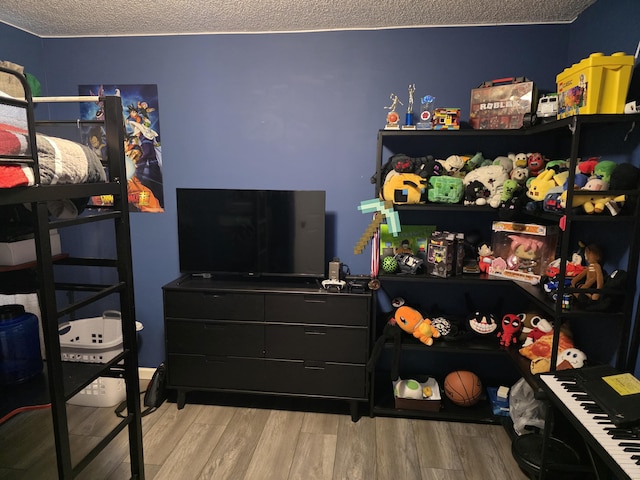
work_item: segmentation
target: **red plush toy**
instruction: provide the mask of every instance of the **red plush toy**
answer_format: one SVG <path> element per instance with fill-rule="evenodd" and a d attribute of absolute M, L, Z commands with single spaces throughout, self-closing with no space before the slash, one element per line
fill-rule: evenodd
<path fill-rule="evenodd" d="M 498 332 L 497 336 L 500 338 L 500 345 L 507 347 L 518 342 L 518 334 L 522 331 L 525 314 L 521 313 L 522 314 L 505 314 L 501 323 L 502 331 Z"/>

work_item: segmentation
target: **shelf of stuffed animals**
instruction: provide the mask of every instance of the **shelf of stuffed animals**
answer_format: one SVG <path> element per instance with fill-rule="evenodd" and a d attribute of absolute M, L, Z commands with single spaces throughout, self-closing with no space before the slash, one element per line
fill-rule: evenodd
<path fill-rule="evenodd" d="M 444 278 L 421 274 L 385 274 L 382 269 L 383 251 L 381 255 L 380 284 L 390 295 L 404 297 L 417 308 L 429 308 L 432 302 L 449 300 L 452 308 L 459 308 L 465 303 L 459 300 L 460 290 L 474 292 L 481 298 L 502 297 L 508 303 L 518 300 L 519 306 L 502 310 L 517 312 L 526 308 L 538 311 L 561 328 L 565 325 L 575 326 L 575 345 L 586 347 L 590 362 L 600 362 L 612 358 L 619 364 L 625 360 L 629 343 L 638 345 L 640 333 L 631 330 L 631 322 L 640 249 L 640 191 L 636 180 L 628 184 L 611 185 L 606 192 L 596 192 L 605 198 L 590 199 L 593 193 L 570 189 L 564 196 L 565 202 L 576 207 L 566 211 L 561 203 L 559 191 L 555 210 L 552 197 L 548 206 L 541 201 L 522 207 L 514 221 L 560 226 L 562 231 L 556 258 L 562 263 L 571 259 L 575 244 L 582 239 L 607 246 L 607 271 L 626 270 L 630 280 L 622 291 L 609 292 L 605 290 L 579 292 L 559 280 L 559 296 L 545 290 L 546 285 L 492 278 L 486 275 L 466 274 Z M 640 114 L 580 115 L 516 130 L 475 130 L 468 128 L 452 131 L 379 131 L 378 136 L 376 173 L 373 178 L 376 196 L 385 196 L 384 184 L 392 161 L 418 165 L 422 171 L 432 167 L 434 157 L 449 172 L 449 157 L 466 156 L 465 162 L 473 164 L 504 156 L 509 152 L 544 152 L 546 159 L 561 163 L 572 172 L 564 179 L 575 180 L 573 173 L 580 162 L 591 157 L 613 160 L 617 164 L 640 164 Z M 435 201 L 425 197 L 393 205 L 403 225 L 429 225 L 452 232 L 478 231 L 487 242 L 492 222 L 504 213 L 493 205 L 465 204 L 467 200 L 450 203 L 439 195 Z M 511 367 L 527 379 L 537 392 L 536 374 L 530 371 L 531 360 L 519 354 L 520 345 L 484 349 L 482 340 L 471 339 L 460 343 L 437 341 L 429 347 L 407 341 L 402 342 L 402 355 L 413 356 L 416 364 L 435 365 L 434 358 L 457 361 L 458 356 L 472 358 L 466 365 L 480 368 L 485 360 L 512 359 L 488 374 L 509 376 Z M 613 294 L 611 305 L 606 308 L 563 301 L 565 296 L 572 298 L 579 293 Z M 383 391 L 379 399 L 375 396 L 373 413 L 405 416 L 412 415 L 394 410 L 392 399 L 385 403 Z M 470 422 L 484 417 L 482 413 L 469 410 Z M 436 418 L 448 418 L 444 411 L 429 414 Z M 384 345 L 388 355 L 394 346 Z M 560 337 L 554 338 L 556 348 Z M 468 169 L 457 170 L 458 175 Z"/>

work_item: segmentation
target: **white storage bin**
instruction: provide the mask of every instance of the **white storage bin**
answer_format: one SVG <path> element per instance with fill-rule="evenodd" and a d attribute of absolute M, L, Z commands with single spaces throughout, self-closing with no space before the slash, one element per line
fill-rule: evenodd
<path fill-rule="evenodd" d="M 61 356 L 63 361 L 91 363 L 104 363 L 108 362 L 123 351 L 122 342 L 123 344 L 120 312 L 110 310 L 103 313 L 102 317 L 87 318 L 67 322 L 59 325 Z"/>
<path fill-rule="evenodd" d="M 86 387 L 67 401 L 69 404 L 93 407 L 114 407 L 123 401 L 126 397 L 125 383 L 124 379 L 105 377 L 100 377 Z"/>
<path fill-rule="evenodd" d="M 35 239 L 27 239 L 13 242 L 0 242 L 0 265 L 5 266 L 14 266 L 36 261 Z M 53 256 L 61 254 L 61 245 L 60 236 L 57 230 L 50 230 L 51 253 Z"/>

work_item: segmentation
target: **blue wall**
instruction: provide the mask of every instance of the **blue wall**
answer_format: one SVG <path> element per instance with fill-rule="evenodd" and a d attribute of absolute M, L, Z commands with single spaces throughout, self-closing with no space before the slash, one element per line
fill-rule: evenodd
<path fill-rule="evenodd" d="M 327 210 L 334 222 L 333 237 L 327 257 L 338 256 L 355 273 L 369 274 L 369 248 L 355 256 L 352 249 L 371 219 L 357 211 L 358 202 L 374 196 L 369 180 L 375 169 L 376 133 L 383 126 L 390 93 L 395 92 L 406 105 L 408 83 L 416 83 L 416 98 L 428 94 L 436 97 L 436 106 L 461 107 L 463 120 L 468 118 L 470 90 L 486 80 L 508 76 L 528 76 L 543 90 L 555 90 L 555 74 L 584 55 L 581 49 L 611 51 L 634 49 L 626 32 L 610 29 L 605 43 L 583 33 L 596 24 L 603 33 L 607 28 L 598 9 L 607 11 L 606 23 L 612 25 L 638 18 L 636 1 L 599 1 L 573 25 L 442 28 L 306 33 L 105 38 L 38 39 L 0 24 L 0 57 L 24 64 L 33 74 L 37 64 L 47 94 L 77 94 L 78 84 L 158 84 L 165 193 L 165 214 L 132 214 L 132 230 L 137 317 L 146 326 L 141 336 L 140 365 L 154 367 L 164 358 L 161 286 L 178 275 L 175 193 L 176 187 L 212 187 L 319 189 L 327 190 Z M 585 34 L 596 46 L 590 48 L 582 41 Z M 23 51 L 22 43 L 37 45 Z"/>

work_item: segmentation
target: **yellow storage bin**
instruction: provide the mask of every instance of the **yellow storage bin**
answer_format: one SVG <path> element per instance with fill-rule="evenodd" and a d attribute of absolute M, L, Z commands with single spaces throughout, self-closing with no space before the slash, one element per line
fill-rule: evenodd
<path fill-rule="evenodd" d="M 624 112 L 624 106 L 634 64 L 634 57 L 618 51 L 610 56 L 606 56 L 602 53 L 595 53 L 566 69 L 556 77 L 558 97 L 558 119 L 578 114 L 590 114 L 603 113 L 612 114 Z"/>

